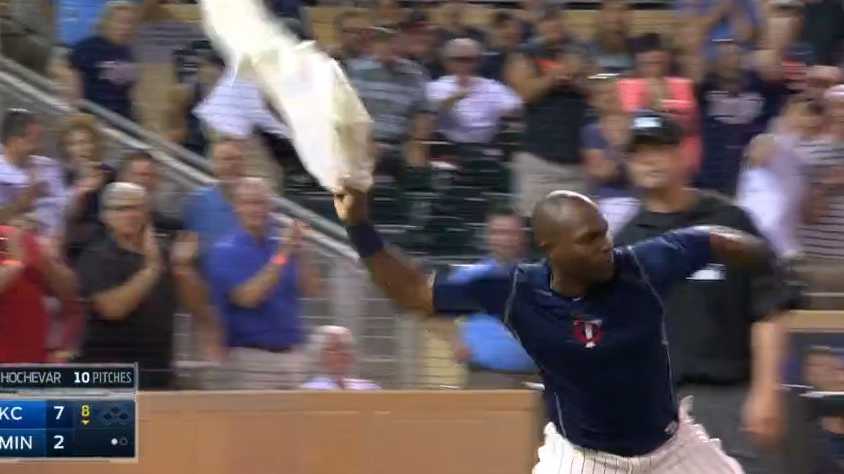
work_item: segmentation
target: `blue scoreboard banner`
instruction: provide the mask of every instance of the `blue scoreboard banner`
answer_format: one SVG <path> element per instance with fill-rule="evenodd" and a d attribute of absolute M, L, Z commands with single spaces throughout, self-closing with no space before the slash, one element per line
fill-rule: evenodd
<path fill-rule="evenodd" d="M 0 366 L 0 461 L 12 459 L 37 459 L 88 458 L 137 459 L 137 407 L 135 393 L 137 369 L 132 366 Z"/>

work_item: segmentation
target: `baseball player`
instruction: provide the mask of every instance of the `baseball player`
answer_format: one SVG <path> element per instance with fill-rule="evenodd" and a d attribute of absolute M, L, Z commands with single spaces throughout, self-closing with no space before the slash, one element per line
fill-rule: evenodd
<path fill-rule="evenodd" d="M 480 311 L 503 315 L 504 321 L 539 367 L 545 386 L 545 399 L 550 417 L 534 474 L 586 473 L 657 473 L 661 474 L 742 473 L 741 467 L 721 450 L 719 441 L 709 438 L 701 426 L 694 424 L 683 407 L 679 407 L 673 390 L 663 320 L 662 299 L 672 285 L 713 261 L 753 268 L 764 268 L 771 254 L 762 240 L 728 228 L 699 227 L 682 229 L 630 246 L 614 249 L 607 233 L 607 224 L 594 203 L 582 194 L 556 190 L 535 206 L 532 220 L 536 242 L 546 257 L 542 262 L 519 264 L 514 270 L 494 269 L 470 279 L 452 279 L 440 274 L 430 278 L 394 249 L 387 247 L 367 217 L 366 195 L 349 189 L 335 197 L 335 206 L 353 244 L 366 265 L 375 283 L 400 306 L 427 315 L 457 315 Z"/>

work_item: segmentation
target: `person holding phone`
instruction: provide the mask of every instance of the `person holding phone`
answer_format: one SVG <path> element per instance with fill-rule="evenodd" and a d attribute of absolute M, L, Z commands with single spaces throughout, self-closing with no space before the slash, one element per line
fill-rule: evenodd
<path fill-rule="evenodd" d="M 61 166 L 55 161 L 47 157 L 36 155 L 41 143 L 43 128 L 34 114 L 24 109 L 10 109 L 5 112 L 0 129 L 0 140 L 3 146 L 3 153 L 0 157 L 0 224 L 8 223 L 12 219 L 33 212 L 38 234 L 50 238 L 58 237 L 63 227 L 63 216 L 66 199 L 66 194 Z"/>

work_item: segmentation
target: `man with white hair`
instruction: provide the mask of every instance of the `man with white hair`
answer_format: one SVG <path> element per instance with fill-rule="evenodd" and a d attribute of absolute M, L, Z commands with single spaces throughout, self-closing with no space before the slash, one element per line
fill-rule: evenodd
<path fill-rule="evenodd" d="M 326 325 L 316 328 L 313 335 L 311 356 L 315 371 L 315 376 L 300 388 L 307 390 L 377 390 L 381 388 L 371 380 L 351 378 L 355 364 L 354 347 L 354 337 L 347 327 Z"/>
<path fill-rule="evenodd" d="M 457 144 L 476 145 L 485 145 L 492 141 L 499 129 L 502 117 L 517 113 L 522 105 L 522 100 L 514 91 L 500 82 L 478 76 L 477 73 L 484 49 L 478 41 L 468 38 L 458 38 L 447 42 L 444 51 L 445 63 L 448 74 L 427 85 L 427 98 L 438 114 L 440 131 L 452 142 Z"/>
<path fill-rule="evenodd" d="M 89 321 L 79 360 L 86 362 L 111 362 L 140 363 L 140 388 L 167 388 L 171 379 L 170 366 L 173 354 L 172 340 L 174 315 L 178 308 L 176 292 L 168 263 L 156 238 L 150 215 L 146 191 L 138 185 L 124 182 L 114 182 L 103 191 L 101 215 L 107 230 L 107 236 L 100 241 L 89 245 L 80 258 L 77 269 L 80 278 L 81 292 L 89 306 Z M 175 246 L 180 247 L 184 238 L 179 237 Z"/>
<path fill-rule="evenodd" d="M 305 358 L 302 349 L 305 337 L 301 316 L 303 296 L 312 296 L 318 291 L 319 277 L 316 267 L 310 262 L 305 244 L 306 227 L 298 221 L 283 229 L 278 229 L 271 217 L 271 190 L 261 178 L 247 177 L 239 181 L 234 188 L 233 202 L 238 224 L 229 235 L 216 242 L 204 260 L 204 275 L 208 278 L 213 302 L 222 319 L 228 350 L 225 364 L 230 387 L 236 389 L 273 389 L 298 387 L 305 378 Z"/>

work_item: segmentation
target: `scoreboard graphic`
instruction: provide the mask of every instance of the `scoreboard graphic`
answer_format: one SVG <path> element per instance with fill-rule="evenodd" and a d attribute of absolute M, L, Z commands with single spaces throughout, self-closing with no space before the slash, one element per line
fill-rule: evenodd
<path fill-rule="evenodd" d="M 137 461 L 137 367 L 133 365 L 0 365 L 0 461 L 95 459 Z"/>

